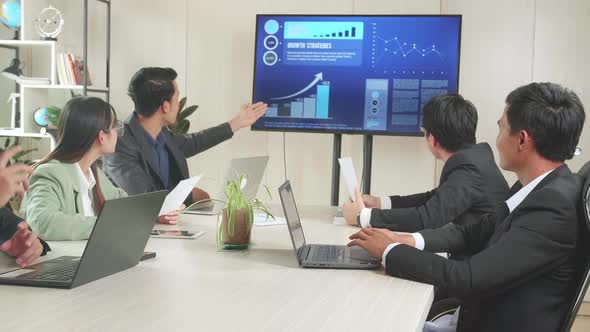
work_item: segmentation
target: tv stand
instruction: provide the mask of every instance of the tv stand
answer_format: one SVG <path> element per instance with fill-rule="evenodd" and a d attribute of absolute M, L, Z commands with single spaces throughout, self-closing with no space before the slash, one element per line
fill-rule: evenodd
<path fill-rule="evenodd" d="M 340 176 L 340 166 L 338 160 L 341 156 L 342 134 L 334 134 L 333 145 L 332 175 L 331 192 L 331 206 L 339 206 L 339 198 Z"/>
<path fill-rule="evenodd" d="M 362 187 L 361 192 L 364 194 L 370 194 L 371 188 L 372 159 L 373 141 L 373 135 L 363 135 L 363 162 Z"/>
<path fill-rule="evenodd" d="M 340 166 L 338 160 L 341 156 L 342 134 L 334 134 L 333 147 L 332 173 L 331 196 L 331 206 L 339 206 L 340 171 Z M 371 186 L 372 155 L 373 141 L 373 135 L 363 135 L 363 164 L 362 185 L 361 192 L 364 194 L 370 194 Z"/>

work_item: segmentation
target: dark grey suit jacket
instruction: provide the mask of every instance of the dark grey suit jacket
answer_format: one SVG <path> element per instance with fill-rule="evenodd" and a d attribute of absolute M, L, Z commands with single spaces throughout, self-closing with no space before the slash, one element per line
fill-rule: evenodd
<path fill-rule="evenodd" d="M 486 143 L 479 143 L 464 148 L 454 153 L 446 162 L 442 171 L 439 186 L 430 192 L 406 196 L 390 196 L 392 209 L 384 210 L 372 209 L 370 223 L 372 227 L 385 228 L 396 231 L 413 232 L 425 229 L 441 227 L 451 221 L 462 225 L 468 220 L 472 220 L 493 211 L 495 206 L 508 198 L 509 187 L 504 177 L 497 166 L 490 146 Z"/>
<path fill-rule="evenodd" d="M 14 214 L 11 208 L 7 207 L 8 203 L 5 207 L 0 207 L 0 245 L 6 241 L 12 238 L 16 231 L 18 224 L 23 221 L 23 219 Z M 43 246 L 43 250 L 41 255 L 43 256 L 49 251 L 51 251 L 51 249 L 47 243 L 43 240 L 39 238 L 39 240 Z"/>
<path fill-rule="evenodd" d="M 577 262 L 579 255 L 587 255 L 579 238 L 581 216 L 579 211 L 582 183 L 581 177 L 571 173 L 568 166 L 564 165 L 550 173 L 510 214 L 506 204 L 500 205 L 496 212 L 482 217 L 479 221 L 461 225 L 450 223 L 442 228 L 420 232 L 426 241 L 424 251 L 404 245 L 395 246 L 386 256 L 386 272 L 391 275 L 435 285 L 445 293 L 463 301 L 459 315 L 458 331 L 488 331 L 551 332 L 558 331 L 563 321 L 579 279 L 581 267 Z M 433 252 L 464 252 L 466 248 L 476 254 L 461 261 L 444 259 Z M 517 183 L 510 192 L 514 193 L 522 187 Z"/>
<path fill-rule="evenodd" d="M 170 158 L 169 169 L 170 174 L 168 188 L 164 187 L 163 183 L 157 171 L 157 161 L 152 159 L 153 154 L 150 146 L 146 139 L 143 128 L 137 118 L 134 112 L 125 122 L 125 134 L 118 139 L 115 153 L 103 156 L 103 168 L 114 183 L 131 195 L 162 190 L 172 190 L 180 181 L 189 178 L 189 172 L 186 159 L 206 150 L 232 137 L 233 133 L 228 123 L 223 124 L 195 133 L 183 135 L 176 135 L 164 127 L 162 131 Z M 189 197 L 187 203 L 191 202 Z"/>
<path fill-rule="evenodd" d="M 18 224 L 24 220 L 17 216 L 7 207 L 0 207 L 0 246 L 4 242 L 12 237 L 16 231 Z"/>

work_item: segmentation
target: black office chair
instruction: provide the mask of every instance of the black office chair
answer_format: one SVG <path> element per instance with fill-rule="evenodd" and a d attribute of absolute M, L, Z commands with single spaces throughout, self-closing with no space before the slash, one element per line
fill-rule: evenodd
<path fill-rule="evenodd" d="M 570 308 L 561 331 L 566 332 L 570 331 L 575 320 L 580 307 L 584 299 L 584 296 L 590 283 L 590 162 L 588 162 L 578 171 L 578 175 L 582 176 L 585 179 L 582 194 L 582 219 L 580 225 L 580 234 L 579 241 L 581 241 L 582 251 L 579 264 L 584 267 Z"/>
<path fill-rule="evenodd" d="M 583 178 L 586 179 L 589 177 L 590 173 L 590 161 L 584 164 L 577 173 L 579 175 Z"/>

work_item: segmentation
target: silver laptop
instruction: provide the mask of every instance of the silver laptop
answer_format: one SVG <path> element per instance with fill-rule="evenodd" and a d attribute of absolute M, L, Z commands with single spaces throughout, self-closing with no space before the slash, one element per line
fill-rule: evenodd
<path fill-rule="evenodd" d="M 269 158 L 268 156 L 232 159 L 228 168 L 224 180 L 221 184 L 220 189 L 211 197 L 215 199 L 225 200 L 224 189 L 228 181 L 233 180 L 237 180 L 240 175 L 245 175 L 248 177 L 244 186 L 243 191 L 247 197 L 251 198 L 255 197 L 259 189 Z M 203 215 L 216 215 L 220 213 L 224 206 L 222 202 L 208 201 L 207 202 L 199 203 L 184 211 L 183 213 Z"/>
<path fill-rule="evenodd" d="M 348 269 L 376 269 L 380 267 L 380 263 L 378 259 L 373 258 L 366 250 L 356 247 L 350 248 L 343 245 L 331 245 L 307 244 L 305 238 L 299 216 L 290 182 L 286 181 L 279 189 L 279 193 L 293 246 L 300 267 L 323 268 Z"/>

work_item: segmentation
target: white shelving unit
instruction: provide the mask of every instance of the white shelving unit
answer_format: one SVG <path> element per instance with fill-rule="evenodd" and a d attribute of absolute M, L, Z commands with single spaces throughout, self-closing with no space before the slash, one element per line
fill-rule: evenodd
<path fill-rule="evenodd" d="M 37 86 L 46 90 L 50 86 L 55 86 L 57 82 L 55 67 L 56 59 L 56 46 L 54 41 L 32 40 L 0 40 L 0 45 L 18 47 L 21 60 L 24 58 L 33 59 L 43 59 L 43 61 L 37 61 L 33 64 L 29 63 L 26 68 L 27 76 L 46 77 L 50 80 L 51 85 Z M 39 128 L 32 128 L 28 120 L 33 118 L 31 112 L 26 112 L 27 86 L 23 85 L 19 85 L 18 94 L 19 92 L 19 111 L 20 115 L 18 127 L 7 129 L 6 128 L 0 129 L 0 136 L 45 138 L 51 142 L 49 146 L 52 150 L 55 145 L 54 138 L 50 135 L 41 133 Z"/>
<path fill-rule="evenodd" d="M 38 108 L 53 105 L 61 108 L 71 97 L 72 93 L 82 95 L 95 95 L 109 100 L 109 73 L 110 25 L 110 1 L 106 0 L 21 0 L 21 27 L 19 33 L 20 40 L 0 40 L 0 45 L 18 48 L 19 59 L 24 66 L 23 70 L 24 76 L 37 77 L 48 77 L 50 85 L 19 84 L 18 89 L 20 96 L 18 104 L 20 113 L 19 124 L 17 128 L 0 129 L 0 136 L 41 138 L 50 140 L 49 149 L 53 149 L 55 145 L 54 138 L 33 122 L 33 114 Z M 77 85 L 63 85 L 58 81 L 57 72 L 57 57 L 61 51 L 75 54 L 83 58 L 92 72 L 95 85 L 89 87 L 85 84 Z M 33 25 L 33 21 L 40 11 L 50 5 L 58 9 L 64 17 L 64 28 L 56 41 L 40 40 Z M 88 59 L 88 54 L 93 54 L 92 58 Z M 89 43 L 89 37 L 94 43 Z"/>

